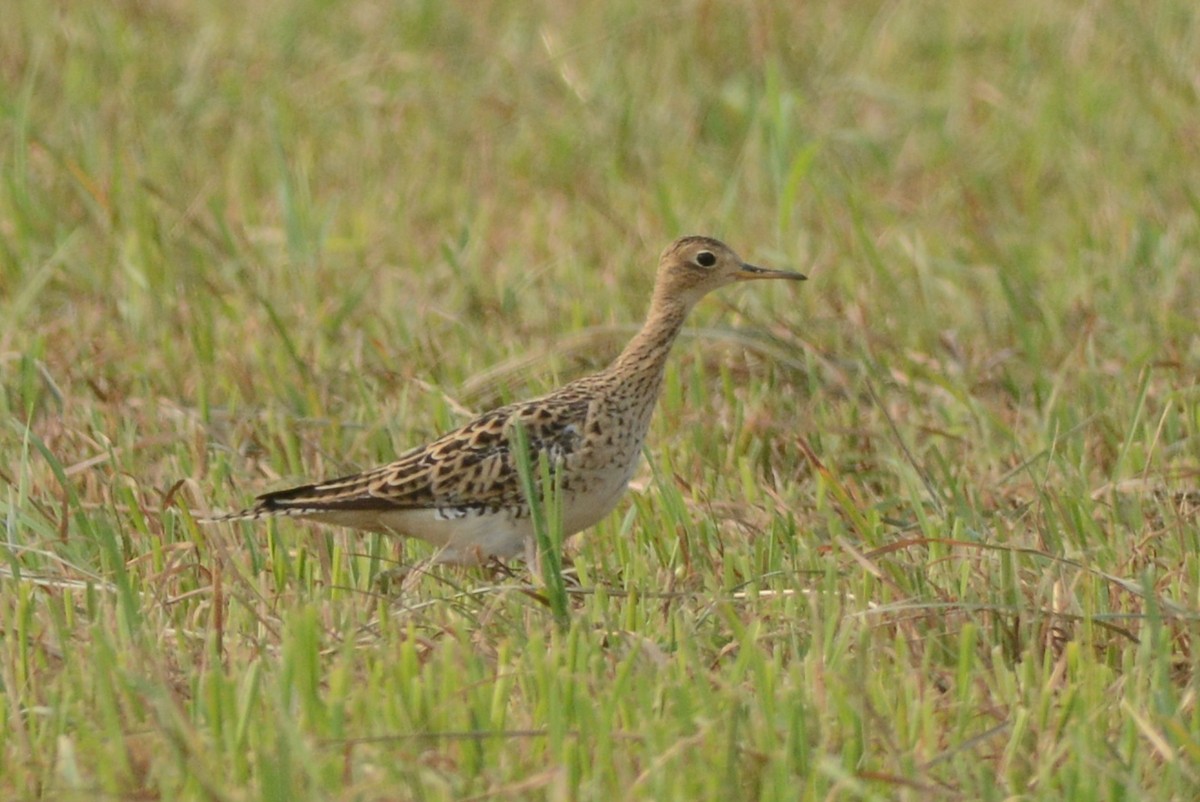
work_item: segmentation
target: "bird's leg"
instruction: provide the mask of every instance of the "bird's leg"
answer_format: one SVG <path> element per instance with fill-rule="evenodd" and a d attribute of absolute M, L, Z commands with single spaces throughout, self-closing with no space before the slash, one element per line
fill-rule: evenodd
<path fill-rule="evenodd" d="M 372 582 L 373 590 L 383 595 L 391 595 L 393 590 L 402 590 L 405 582 L 413 567 L 405 565 L 393 568 L 385 569 L 376 574 Z"/>
<path fill-rule="evenodd" d="M 524 541 L 524 558 L 531 576 L 536 577 L 541 577 L 541 555 L 534 537 L 527 537 Z"/>
<path fill-rule="evenodd" d="M 516 578 L 517 574 L 510 565 L 506 563 L 498 557 L 492 556 L 481 564 L 481 568 L 494 580 L 497 578 L 505 578 L 509 579 Z"/>

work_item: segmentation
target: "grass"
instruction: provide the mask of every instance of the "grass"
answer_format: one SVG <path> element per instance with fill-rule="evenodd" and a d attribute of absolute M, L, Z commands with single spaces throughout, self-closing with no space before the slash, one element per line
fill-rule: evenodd
<path fill-rule="evenodd" d="M 12 3 L 0 33 L 0 795 L 11 799 L 1194 799 L 1199 786 L 1200 470 L 1200 166 L 1196 117 L 1200 21 L 1194 2 L 676 4 L 356 3 Z M 193 512 L 242 506 L 254 493 L 379 462 L 490 405 L 540 391 L 606 362 L 641 319 L 658 250 L 679 233 L 717 234 L 753 261 L 809 272 L 806 286 L 733 289 L 702 304 L 673 357 L 646 464 L 620 511 L 569 546 L 580 579 L 563 624 L 537 596 L 539 578 L 436 568 L 380 593 L 379 574 L 429 555 L 422 545 L 286 522 L 200 528 Z"/>

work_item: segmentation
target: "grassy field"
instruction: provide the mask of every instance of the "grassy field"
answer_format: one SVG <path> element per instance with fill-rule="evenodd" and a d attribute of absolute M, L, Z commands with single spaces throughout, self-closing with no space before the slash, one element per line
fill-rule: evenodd
<path fill-rule="evenodd" d="M 0 36 L 0 798 L 179 800 L 706 799 L 1195 800 L 1200 788 L 1200 9 L 1192 0 L 733 3 L 519 3 L 11 1 Z M 364 468 L 500 402 L 538 393 L 606 363 L 641 321 L 660 249 L 688 232 L 719 235 L 753 262 L 808 272 L 808 284 L 734 287 L 702 303 L 674 354 L 644 465 L 618 512 L 568 546 L 578 577 L 560 626 L 539 578 L 441 567 L 384 585 L 381 574 L 429 556 L 427 546 L 296 523 L 201 526 L 194 519 L 296 480 Z"/>

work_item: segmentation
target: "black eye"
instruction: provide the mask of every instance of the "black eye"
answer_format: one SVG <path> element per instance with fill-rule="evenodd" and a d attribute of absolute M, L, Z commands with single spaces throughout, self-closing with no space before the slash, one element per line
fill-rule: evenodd
<path fill-rule="evenodd" d="M 700 266 L 705 267 L 712 267 L 717 261 L 716 257 L 711 251 L 700 251 L 695 258 L 696 263 Z"/>

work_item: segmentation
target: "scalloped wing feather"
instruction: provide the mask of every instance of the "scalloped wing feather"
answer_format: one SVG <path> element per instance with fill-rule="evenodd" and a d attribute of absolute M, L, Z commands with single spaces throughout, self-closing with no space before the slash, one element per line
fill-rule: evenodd
<path fill-rule="evenodd" d="M 511 441 L 513 421 L 519 420 L 526 430 L 535 462 L 539 453 L 546 453 L 554 461 L 569 460 L 581 449 L 589 408 L 588 398 L 565 394 L 559 394 L 495 409 L 421 447 L 410 450 L 391 463 L 360 473 L 271 493 L 258 497 L 255 506 L 225 519 L 255 518 L 276 514 L 304 514 L 326 511 L 385 511 L 440 508 L 495 509 L 525 506 Z"/>

